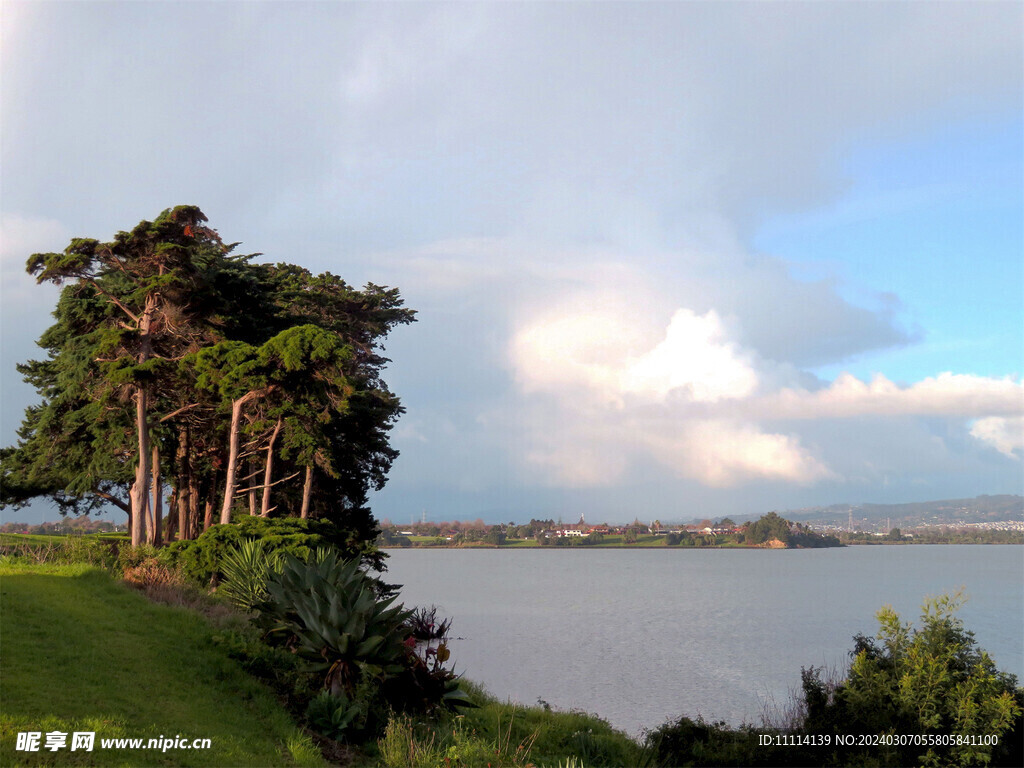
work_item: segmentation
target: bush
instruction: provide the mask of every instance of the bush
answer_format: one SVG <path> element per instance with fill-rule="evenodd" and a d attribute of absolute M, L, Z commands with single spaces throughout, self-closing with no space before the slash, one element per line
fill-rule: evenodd
<path fill-rule="evenodd" d="M 373 580 L 360 569 L 357 560 L 341 560 L 335 553 L 329 552 L 321 559 L 301 559 L 291 555 L 285 555 L 280 572 L 270 572 L 266 584 L 267 600 L 259 606 L 260 614 L 257 621 L 267 632 L 267 636 L 287 645 L 299 656 L 308 662 L 312 671 L 325 672 L 324 687 L 336 694 L 342 692 L 351 693 L 358 682 L 365 677 L 385 677 L 399 672 L 406 655 L 404 626 L 410 615 L 402 606 L 391 606 L 396 598 L 378 599 Z"/>
<path fill-rule="evenodd" d="M 422 607 L 412 609 L 407 624 L 409 634 L 417 640 L 427 641 L 446 638 L 451 626 L 451 619 L 437 619 L 437 607 L 432 605 L 429 609 Z"/>
<path fill-rule="evenodd" d="M 187 577 L 201 584 L 216 584 L 224 579 L 223 564 L 227 552 L 248 540 L 261 540 L 268 555 L 287 554 L 303 559 L 320 547 L 336 547 L 346 558 L 373 559 L 377 552 L 372 547 L 362 546 L 356 547 L 344 538 L 345 534 L 330 522 L 295 518 L 266 518 L 244 515 L 229 525 L 214 525 L 194 540 L 174 542 L 161 551 L 160 558 L 166 564 L 179 567 Z"/>
<path fill-rule="evenodd" d="M 3 546 L 0 554 L 21 561 L 38 564 L 50 563 L 67 564 L 79 563 L 93 565 L 119 573 L 124 569 L 118 566 L 120 541 L 103 539 L 92 536 L 72 535 L 70 536 L 47 536 L 48 541 L 41 542 L 32 540 Z"/>
<path fill-rule="evenodd" d="M 223 595 L 231 604 L 243 611 L 250 612 L 267 599 L 266 583 L 270 573 L 279 566 L 280 558 L 268 556 L 263 540 L 245 540 L 238 545 L 227 550 L 222 558 L 221 569 L 225 578 L 219 589 L 219 594 Z"/>
<path fill-rule="evenodd" d="M 1024 694 L 1016 685 L 1016 677 L 999 671 L 986 652 L 978 648 L 973 633 L 966 630 L 955 614 L 964 599 L 956 594 L 925 601 L 919 629 L 904 623 L 890 607 L 883 608 L 877 616 L 881 627 L 876 639 L 856 636 L 852 664 L 846 680 L 829 689 L 814 671 L 804 674 L 803 688 L 807 714 L 803 727 L 807 732 L 927 734 L 999 738 L 999 746 L 972 744 L 879 747 L 873 754 L 887 763 L 937 765 L 1019 764 Z"/>
<path fill-rule="evenodd" d="M 998 671 L 992 659 L 977 646 L 973 635 L 954 614 L 963 602 L 959 595 L 926 600 L 919 629 L 903 623 L 891 608 L 883 608 L 878 615 L 880 626 L 877 640 L 859 635 L 854 638 L 853 662 L 845 678 L 839 676 L 823 679 L 820 668 L 802 669 L 801 695 L 786 726 L 773 732 L 787 736 L 830 736 L 831 745 L 760 747 L 756 736 L 772 729 L 730 728 L 723 723 L 709 724 L 684 718 L 653 731 L 647 739 L 658 765 L 719 765 L 940 766 L 1017 766 L 1021 765 L 1024 694 L 1013 675 Z M 835 736 L 888 735 L 966 737 L 961 744 L 836 745 Z M 994 735 L 999 744 L 977 743 Z"/>
<path fill-rule="evenodd" d="M 476 768 L 483 766 L 526 768 L 533 765 L 529 757 L 534 736 L 516 744 L 508 738 L 508 731 L 493 738 L 479 734 L 459 719 L 444 730 L 418 727 L 406 716 L 398 716 L 391 719 L 377 744 L 383 768 Z"/>
<path fill-rule="evenodd" d="M 182 578 L 178 572 L 158 562 L 156 558 L 150 557 L 139 564 L 130 566 L 125 569 L 123 575 L 123 580 L 131 586 L 144 590 L 152 588 L 173 587 L 179 587 L 183 585 Z"/>
<path fill-rule="evenodd" d="M 732 729 L 723 722 L 709 724 L 699 717 L 696 721 L 682 716 L 676 721 L 664 725 L 647 735 L 647 745 L 657 766 L 697 765 L 702 766 L 749 766 L 800 765 L 794 758 L 796 754 L 777 754 L 770 748 L 759 746 L 757 733 L 746 727 Z"/>

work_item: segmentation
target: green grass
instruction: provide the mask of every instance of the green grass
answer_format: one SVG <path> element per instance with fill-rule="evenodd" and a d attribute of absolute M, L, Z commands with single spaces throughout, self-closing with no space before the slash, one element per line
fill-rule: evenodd
<path fill-rule="evenodd" d="M 0 546 L 7 547 L 30 546 L 34 547 L 41 546 L 58 546 L 71 539 L 117 541 L 128 541 L 128 535 L 123 533 L 105 532 L 101 533 L 48 535 L 44 534 L 34 534 L 0 533 Z"/>
<path fill-rule="evenodd" d="M 650 763 L 650 754 L 635 741 L 596 716 L 576 711 L 562 712 L 539 706 L 527 707 L 498 700 L 476 685 L 463 680 L 462 684 L 478 708 L 466 710 L 463 715 L 446 717 L 437 722 L 426 723 L 400 719 L 392 724 L 377 745 L 377 754 L 366 753 L 366 765 L 383 765 L 389 768 L 464 768 L 487 765 L 520 768 L 531 765 L 546 768 L 573 764 L 590 768 L 606 766 L 642 766 Z"/>
<path fill-rule="evenodd" d="M 96 568 L 79 565 L 31 566 L 0 564 L 0 623 L 2 702 L 0 721 L 0 765 L 131 765 L 232 766 L 323 765 L 320 755 L 266 688 L 245 674 L 211 639 L 215 629 L 202 617 L 186 609 L 154 604 Z M 14 751 L 18 731 L 96 731 L 95 751 Z M 141 738 L 178 737 L 212 739 L 211 750 L 102 750 L 99 739 L 115 737 Z"/>

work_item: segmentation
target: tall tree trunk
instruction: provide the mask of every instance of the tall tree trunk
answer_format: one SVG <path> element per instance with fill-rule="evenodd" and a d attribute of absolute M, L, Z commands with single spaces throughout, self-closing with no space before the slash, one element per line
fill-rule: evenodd
<path fill-rule="evenodd" d="M 187 425 L 180 425 L 178 432 L 178 443 L 176 451 L 175 461 L 177 472 L 177 482 L 175 496 L 177 518 L 178 540 L 184 540 L 189 538 L 189 500 L 191 485 L 191 479 L 189 469 L 189 431 Z M 170 539 L 170 530 L 167 537 Z"/>
<path fill-rule="evenodd" d="M 136 392 L 136 417 L 138 460 L 134 483 L 130 490 L 132 513 L 131 544 L 138 547 L 146 538 L 146 517 L 148 512 L 150 468 L 150 449 L 148 415 L 148 395 L 146 387 L 139 385 Z M 138 323 L 138 329 L 140 336 L 140 350 L 137 363 L 142 364 L 150 358 L 152 350 L 152 341 L 150 333 L 153 315 L 157 307 L 158 299 L 156 295 L 149 295 L 146 299 L 145 307 Z"/>
<path fill-rule="evenodd" d="M 215 485 L 212 481 L 204 504 L 205 509 L 203 523 L 203 532 L 207 531 L 212 526 L 213 515 L 215 500 Z"/>
<path fill-rule="evenodd" d="M 199 506 L 200 492 L 198 479 L 190 463 L 189 474 L 189 490 L 188 497 L 187 534 L 185 538 L 190 540 L 196 538 L 199 532 L 200 519 L 199 510 Z"/>
<path fill-rule="evenodd" d="M 300 516 L 301 519 L 308 519 L 313 480 L 313 469 L 311 465 L 306 466 L 305 480 L 303 490 L 302 502 Z"/>
<path fill-rule="evenodd" d="M 273 449 L 282 427 L 282 418 L 279 416 L 267 448 L 263 487 L 261 509 L 261 517 L 266 518 L 269 516 L 269 511 L 273 457 Z"/>
<path fill-rule="evenodd" d="M 132 510 L 131 519 L 131 543 L 133 547 L 141 545 L 146 540 L 146 520 L 148 511 L 149 457 L 149 437 L 147 419 L 147 394 L 145 388 L 139 387 L 136 394 L 136 419 L 138 450 L 138 462 L 135 475 L 135 480 L 130 490 L 130 497 Z"/>
<path fill-rule="evenodd" d="M 248 497 L 249 512 L 250 516 L 254 516 L 257 514 L 256 501 L 256 486 L 254 485 L 249 488 L 247 495 Z M 247 463 L 248 474 L 250 478 L 255 476 L 254 462 L 250 460 Z"/>
<path fill-rule="evenodd" d="M 152 510 L 153 528 L 148 537 L 153 545 L 157 547 L 162 545 L 163 502 L 161 468 L 160 464 L 159 443 L 154 440 L 152 446 L 151 470 L 152 474 Z"/>
<path fill-rule="evenodd" d="M 225 487 L 224 497 L 221 509 L 220 524 L 229 524 L 235 492 L 239 445 L 239 436 L 241 415 L 244 405 L 256 397 L 257 392 L 250 392 L 232 402 L 232 414 L 229 437 L 229 454 Z"/>
<path fill-rule="evenodd" d="M 168 501 L 168 510 L 167 527 L 165 533 L 165 537 L 168 543 L 174 541 L 177 533 L 179 520 L 177 514 L 178 502 L 181 492 L 178 487 L 172 487 Z"/>

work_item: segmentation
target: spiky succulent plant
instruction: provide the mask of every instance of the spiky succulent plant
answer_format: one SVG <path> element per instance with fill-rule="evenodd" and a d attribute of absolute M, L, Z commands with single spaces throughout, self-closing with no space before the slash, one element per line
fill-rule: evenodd
<path fill-rule="evenodd" d="M 408 634 L 406 623 L 410 614 L 402 605 L 393 605 L 396 598 L 378 599 L 373 579 L 360 569 L 357 560 L 341 560 L 334 552 L 305 561 L 291 555 L 286 556 L 279 571 L 269 573 L 266 584 L 267 600 L 260 605 L 259 621 L 271 638 L 275 637 L 287 643 L 293 651 L 308 662 L 310 671 L 324 672 L 324 687 L 335 695 L 352 691 L 360 680 L 369 677 L 384 678 L 401 673 L 407 652 L 404 642 Z"/>

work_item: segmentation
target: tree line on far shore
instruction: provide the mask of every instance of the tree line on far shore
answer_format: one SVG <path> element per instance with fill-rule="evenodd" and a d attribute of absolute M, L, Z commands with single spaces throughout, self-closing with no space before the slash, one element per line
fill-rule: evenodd
<path fill-rule="evenodd" d="M 479 519 L 471 522 L 458 521 L 435 523 L 420 522 L 402 526 L 383 520 L 378 544 L 385 547 L 423 545 L 430 546 L 503 545 L 518 541 L 534 540 L 540 546 L 571 547 L 616 544 L 648 544 L 662 539 L 667 546 L 776 546 L 810 548 L 842 546 L 837 538 L 814 532 L 806 526 L 788 521 L 773 511 L 756 520 L 739 525 L 728 518 L 712 523 L 709 519 L 696 526 L 663 526 L 658 520 L 646 525 L 638 521 L 620 526 L 578 524 L 567 527 L 552 520 L 533 519 L 521 526 L 513 522 L 488 525 Z M 415 543 L 409 536 L 420 537 Z"/>

